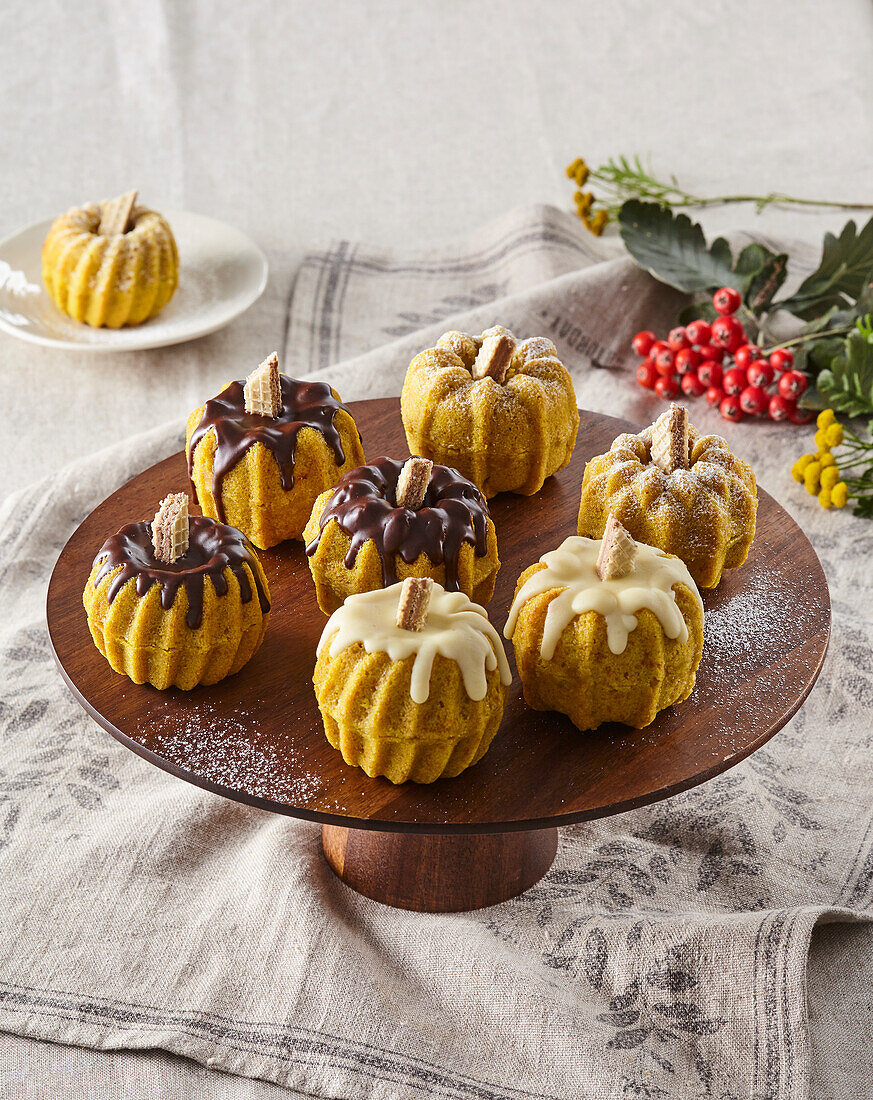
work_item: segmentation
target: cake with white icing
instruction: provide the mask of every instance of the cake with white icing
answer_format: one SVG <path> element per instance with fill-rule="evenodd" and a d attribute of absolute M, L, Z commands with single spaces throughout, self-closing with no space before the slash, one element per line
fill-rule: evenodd
<path fill-rule="evenodd" d="M 389 587 L 351 596 L 330 616 L 319 643 L 313 680 L 329 743 L 341 752 L 346 763 L 361 767 L 370 777 L 384 776 L 396 784 L 410 780 L 423 783 L 457 775 L 483 757 L 500 725 L 511 675 L 501 639 L 482 608 L 460 592 L 448 592 L 429 578 L 410 578 Z"/>
<path fill-rule="evenodd" d="M 527 703 L 535 709 L 564 712 L 579 729 L 593 729 L 605 722 L 617 722 L 640 728 L 649 725 L 659 711 L 686 699 L 692 691 L 702 652 L 704 611 L 701 598 L 687 567 L 680 559 L 632 539 L 614 516 L 608 518 L 604 540 L 573 536 L 521 574 L 504 633 L 512 641 Z"/>

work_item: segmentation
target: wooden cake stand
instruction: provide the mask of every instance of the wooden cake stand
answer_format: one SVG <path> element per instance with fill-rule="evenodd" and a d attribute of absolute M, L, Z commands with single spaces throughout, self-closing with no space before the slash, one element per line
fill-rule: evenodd
<path fill-rule="evenodd" d="M 705 593 L 706 643 L 695 690 L 687 703 L 664 711 L 643 731 L 612 725 L 582 734 L 561 714 L 536 712 L 526 706 L 516 677 L 501 728 L 484 760 L 455 779 L 397 786 L 348 766 L 326 740 L 311 681 L 317 643 L 326 619 L 318 609 L 302 543 L 290 542 L 260 554 L 271 588 L 273 611 L 263 648 L 240 673 L 212 687 L 187 692 L 138 686 L 112 671 L 91 641 L 81 596 L 94 556 L 107 536 L 129 522 L 151 517 L 164 495 L 186 488 L 186 459 L 180 452 L 147 470 L 112 494 L 77 529 L 60 555 L 50 582 L 46 607 L 50 637 L 62 675 L 84 709 L 113 736 L 148 761 L 197 786 L 266 810 L 323 823 L 323 851 L 336 874 L 353 889 L 388 905 L 429 912 L 475 909 L 513 897 L 540 880 L 555 857 L 559 826 L 641 807 L 701 783 L 736 764 L 772 737 L 800 707 L 820 672 L 828 642 L 830 611 L 827 583 L 816 554 L 798 526 L 769 495 L 760 492 L 757 535 L 747 564 L 727 574 L 717 590 Z M 490 502 L 502 565 L 489 615 L 501 632 L 521 570 L 575 532 L 579 489 L 586 460 L 608 449 L 616 435 L 633 427 L 619 419 L 583 412 L 573 462 L 532 498 L 503 494 Z M 352 404 L 368 457 L 407 455 L 397 399 Z"/>

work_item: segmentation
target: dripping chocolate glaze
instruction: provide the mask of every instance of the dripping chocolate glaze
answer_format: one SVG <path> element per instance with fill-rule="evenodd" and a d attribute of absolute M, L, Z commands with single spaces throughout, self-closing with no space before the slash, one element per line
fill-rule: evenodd
<path fill-rule="evenodd" d="M 226 519 L 221 498 L 221 488 L 224 477 L 255 443 L 262 443 L 273 455 L 278 465 L 283 489 L 289 491 L 294 485 L 294 460 L 297 438 L 301 429 L 309 427 L 319 431 L 332 451 L 338 467 L 346 461 L 338 429 L 334 422 L 338 410 L 349 411 L 333 394 L 327 383 L 299 381 L 283 374 L 280 378 L 282 408 L 278 417 L 274 419 L 245 412 L 244 380 L 234 381 L 216 397 L 206 402 L 202 416 L 191 437 L 188 455 L 188 470 L 194 495 L 197 500 L 192 476 L 195 452 L 199 442 L 208 431 L 213 430 L 217 441 L 213 462 L 212 489 L 218 517 L 222 522 Z"/>
<path fill-rule="evenodd" d="M 352 542 L 344 563 L 351 569 L 362 546 L 370 539 L 374 542 L 381 558 L 384 587 L 397 582 L 394 555 L 398 553 L 404 562 L 411 564 L 424 552 L 434 565 L 445 563 L 445 589 L 458 591 L 458 566 L 460 551 L 464 542 L 472 544 L 478 557 L 484 556 L 487 549 L 488 505 L 477 487 L 455 470 L 441 465 L 434 465 L 422 507 L 417 510 L 395 505 L 397 480 L 405 462 L 384 457 L 345 473 L 339 481 L 321 514 L 319 535 L 305 548 L 308 555 L 316 553 L 323 530 L 334 519 Z"/>
<path fill-rule="evenodd" d="M 110 604 L 129 580 L 136 577 L 136 593 L 142 598 L 156 582 L 161 586 L 161 606 L 165 611 L 171 608 L 180 587 L 184 586 L 188 597 L 187 626 L 196 630 L 202 622 L 205 579 L 209 576 L 218 597 L 224 596 L 229 588 L 224 571 L 229 567 L 239 583 L 242 603 L 248 603 L 252 597 L 250 578 L 243 565 L 248 565 L 254 580 L 262 613 L 269 611 L 270 603 L 257 571 L 254 551 L 245 536 L 237 529 L 203 517 L 190 517 L 189 546 L 185 554 L 171 565 L 155 559 L 150 522 L 129 523 L 107 539 L 94 561 L 94 565 L 103 562 L 94 582 L 95 589 L 118 566 L 123 567 L 108 587 L 107 597 Z"/>

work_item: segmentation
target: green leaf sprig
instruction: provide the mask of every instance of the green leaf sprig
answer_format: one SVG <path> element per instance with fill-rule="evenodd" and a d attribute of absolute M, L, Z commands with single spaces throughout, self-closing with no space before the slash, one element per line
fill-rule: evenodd
<path fill-rule="evenodd" d="M 818 268 L 803 281 L 796 292 L 780 300 L 777 296 L 788 274 L 788 254 L 776 253 L 759 242 L 748 243 L 735 258 L 726 240 L 720 236 L 708 244 L 701 226 L 682 214 L 655 203 L 631 199 L 622 204 L 618 216 L 619 232 L 632 258 L 657 279 L 691 296 L 691 303 L 679 313 L 679 323 L 686 324 L 699 316 L 711 322 L 716 315 L 710 299 L 712 292 L 722 286 L 733 286 L 743 298 L 740 315 L 749 337 L 766 346 L 777 343 L 770 333 L 773 315 L 782 310 L 805 322 L 792 339 L 778 341 L 778 345 L 795 350 L 795 365 L 817 382 L 800 399 L 805 408 L 821 408 L 830 405 L 852 416 L 873 415 L 873 347 L 855 324 L 873 309 L 873 217 L 859 230 L 850 220 L 838 236 L 826 233 Z"/>
<path fill-rule="evenodd" d="M 851 501 L 855 515 L 873 518 L 873 217 L 860 230 L 849 220 L 838 235 L 825 233 L 819 265 L 792 294 L 777 298 L 788 274 L 788 254 L 774 252 L 758 241 L 744 246 L 736 257 L 723 236 L 708 244 L 702 227 L 676 208 L 752 201 L 759 211 L 774 202 L 848 209 L 873 209 L 873 205 L 802 199 L 780 194 L 701 197 L 685 191 L 674 177 L 665 182 L 654 177 L 637 157 L 620 157 L 592 170 L 579 157 L 566 171 L 578 186 L 575 198 L 578 215 L 591 232 L 599 235 L 613 217 L 630 256 L 654 277 L 692 297 L 678 318 L 683 325 L 700 316 L 710 322 L 716 316 L 711 297 L 719 287 L 731 286 L 742 295 L 741 320 L 749 339 L 768 345 L 771 319 L 779 311 L 797 318 L 798 334 L 777 346 L 794 348 L 795 365 L 814 380 L 799 402 L 806 408 L 820 408 L 815 454 L 801 455 L 791 472 L 826 509 L 841 508 Z M 869 417 L 866 437 L 835 421 L 834 410 L 854 418 Z M 606 188 L 606 203 L 598 209 L 593 192 L 580 190 L 591 179 Z M 842 448 L 835 456 L 831 447 Z"/>
<path fill-rule="evenodd" d="M 843 351 L 833 357 L 829 367 L 822 370 L 816 380 L 818 392 L 825 404 L 852 417 L 873 416 L 873 329 L 869 315 L 858 321 L 843 343 Z"/>
<path fill-rule="evenodd" d="M 597 182 L 606 194 L 599 197 L 606 218 L 617 218 L 623 203 L 633 199 L 652 201 L 669 208 L 698 208 L 735 204 L 753 204 L 759 213 L 771 205 L 815 207 L 850 210 L 873 210 L 873 203 L 857 203 L 826 199 L 813 199 L 789 195 L 781 192 L 771 192 L 763 194 L 734 194 L 703 196 L 687 191 L 672 174 L 667 180 L 658 179 L 638 155 L 626 156 L 622 155 L 608 160 L 594 169 L 579 156 L 567 167 L 566 174 L 580 188 L 576 199 L 577 205 L 588 193 L 580 191 L 588 181 Z M 591 210 L 595 196 L 591 195 L 584 212 L 587 216 Z M 593 231 L 599 234 L 603 225 Z"/>
<path fill-rule="evenodd" d="M 851 307 L 861 296 L 873 273 L 873 218 L 858 233 L 854 221 L 848 221 L 838 237 L 829 232 L 825 233 L 821 260 L 816 271 L 806 278 L 794 294 L 776 303 L 776 308 L 784 309 L 807 321 L 812 321 L 828 310 Z"/>

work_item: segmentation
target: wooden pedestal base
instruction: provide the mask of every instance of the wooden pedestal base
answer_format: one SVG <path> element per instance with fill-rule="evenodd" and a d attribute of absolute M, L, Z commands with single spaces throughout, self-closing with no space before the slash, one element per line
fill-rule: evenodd
<path fill-rule="evenodd" d="M 557 852 L 558 832 L 556 828 L 529 831 L 482 834 L 430 834 L 369 831 L 324 824 L 322 840 L 325 856 L 333 871 L 352 889 L 386 905 L 421 912 L 450 912 L 471 910 L 493 905 L 520 894 L 536 883 L 549 869 Z"/>

